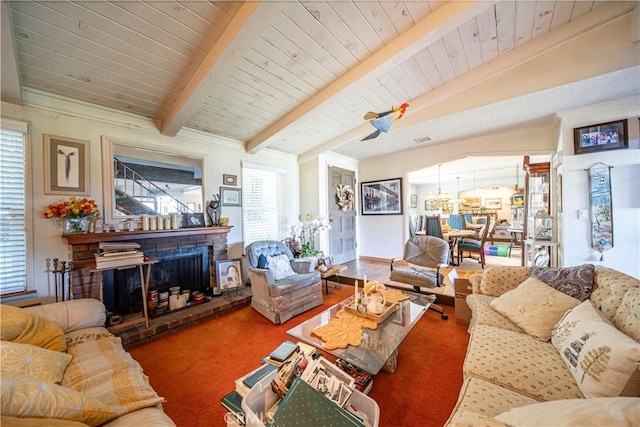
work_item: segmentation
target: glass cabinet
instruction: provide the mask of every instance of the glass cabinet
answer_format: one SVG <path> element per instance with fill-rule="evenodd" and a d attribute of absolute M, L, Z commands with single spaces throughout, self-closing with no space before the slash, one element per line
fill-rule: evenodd
<path fill-rule="evenodd" d="M 553 240 L 552 220 L 550 216 L 551 200 L 550 192 L 551 184 L 551 171 L 549 162 L 537 163 L 529 163 L 529 156 L 525 156 L 523 166 L 525 174 L 525 187 L 523 217 L 524 215 L 523 236 L 525 243 L 522 255 L 522 266 L 538 266 L 555 265 L 555 244 Z"/>

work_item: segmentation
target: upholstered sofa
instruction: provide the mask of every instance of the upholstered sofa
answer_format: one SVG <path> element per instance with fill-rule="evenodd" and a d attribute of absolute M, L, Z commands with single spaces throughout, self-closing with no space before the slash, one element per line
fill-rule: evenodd
<path fill-rule="evenodd" d="M 469 330 L 470 338 L 463 368 L 464 380 L 457 403 L 446 426 L 587 425 L 640 425 L 640 280 L 608 268 L 586 265 L 564 269 L 513 267 L 492 268 L 469 278 L 474 292 L 466 298 L 472 314 Z"/>
<path fill-rule="evenodd" d="M 320 273 L 315 270 L 316 259 L 295 259 L 290 249 L 283 242 L 266 240 L 252 243 L 245 248 L 252 290 L 252 307 L 275 324 L 282 324 L 291 318 L 323 303 L 323 297 Z"/>
<path fill-rule="evenodd" d="M 106 313 L 105 306 L 96 299 L 78 299 L 22 309 L 0 303 L 0 324 L 2 339 L 0 355 L 2 372 L 2 426 L 63 426 L 102 425 L 111 427 L 152 425 L 157 426 L 176 426 L 162 409 L 163 398 L 154 391 L 141 367 L 122 347 L 121 340 L 104 328 Z"/>

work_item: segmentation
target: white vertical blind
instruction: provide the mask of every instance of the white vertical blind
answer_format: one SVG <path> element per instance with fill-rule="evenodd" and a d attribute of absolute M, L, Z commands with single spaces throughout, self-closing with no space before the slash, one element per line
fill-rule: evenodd
<path fill-rule="evenodd" d="M 242 171 L 243 191 L 243 229 L 245 246 L 260 240 L 283 240 L 286 236 L 286 210 L 285 187 L 285 172 L 277 170 L 261 168 L 244 164 Z"/>
<path fill-rule="evenodd" d="M 27 274 L 26 197 L 26 145 L 25 141 L 26 123 L 23 130 L 11 122 L 3 120 L 0 129 L 0 294 L 19 292 L 26 290 Z"/>

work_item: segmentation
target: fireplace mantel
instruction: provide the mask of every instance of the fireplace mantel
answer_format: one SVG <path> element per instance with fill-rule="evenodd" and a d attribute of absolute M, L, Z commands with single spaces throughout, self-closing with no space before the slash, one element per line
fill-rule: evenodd
<path fill-rule="evenodd" d="M 87 233 L 75 234 L 63 234 L 63 237 L 67 240 L 70 245 L 83 245 L 104 242 L 139 240 L 180 237 L 185 236 L 200 236 L 210 234 L 225 234 L 229 233 L 232 227 L 229 226 L 225 227 L 209 227 L 187 228 L 164 230 L 152 230 L 124 232 Z"/>

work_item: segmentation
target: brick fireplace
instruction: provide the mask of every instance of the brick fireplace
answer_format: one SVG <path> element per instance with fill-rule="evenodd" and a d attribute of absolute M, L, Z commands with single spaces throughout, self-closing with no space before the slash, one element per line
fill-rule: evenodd
<path fill-rule="evenodd" d="M 210 293 L 216 286 L 216 261 L 227 259 L 227 236 L 231 227 L 207 227 L 169 230 L 77 234 L 67 234 L 63 236 L 71 246 L 71 259 L 73 263 L 72 290 L 73 298 L 99 298 L 97 274 L 90 271 L 99 242 L 134 242 L 140 244 L 140 250 L 146 255 L 158 258 L 160 262 L 152 266 L 150 289 L 162 290 L 170 286 L 179 285 L 183 288 Z M 104 302 L 108 309 L 117 313 L 126 314 L 141 310 L 141 299 L 137 269 L 106 271 L 103 278 Z"/>

